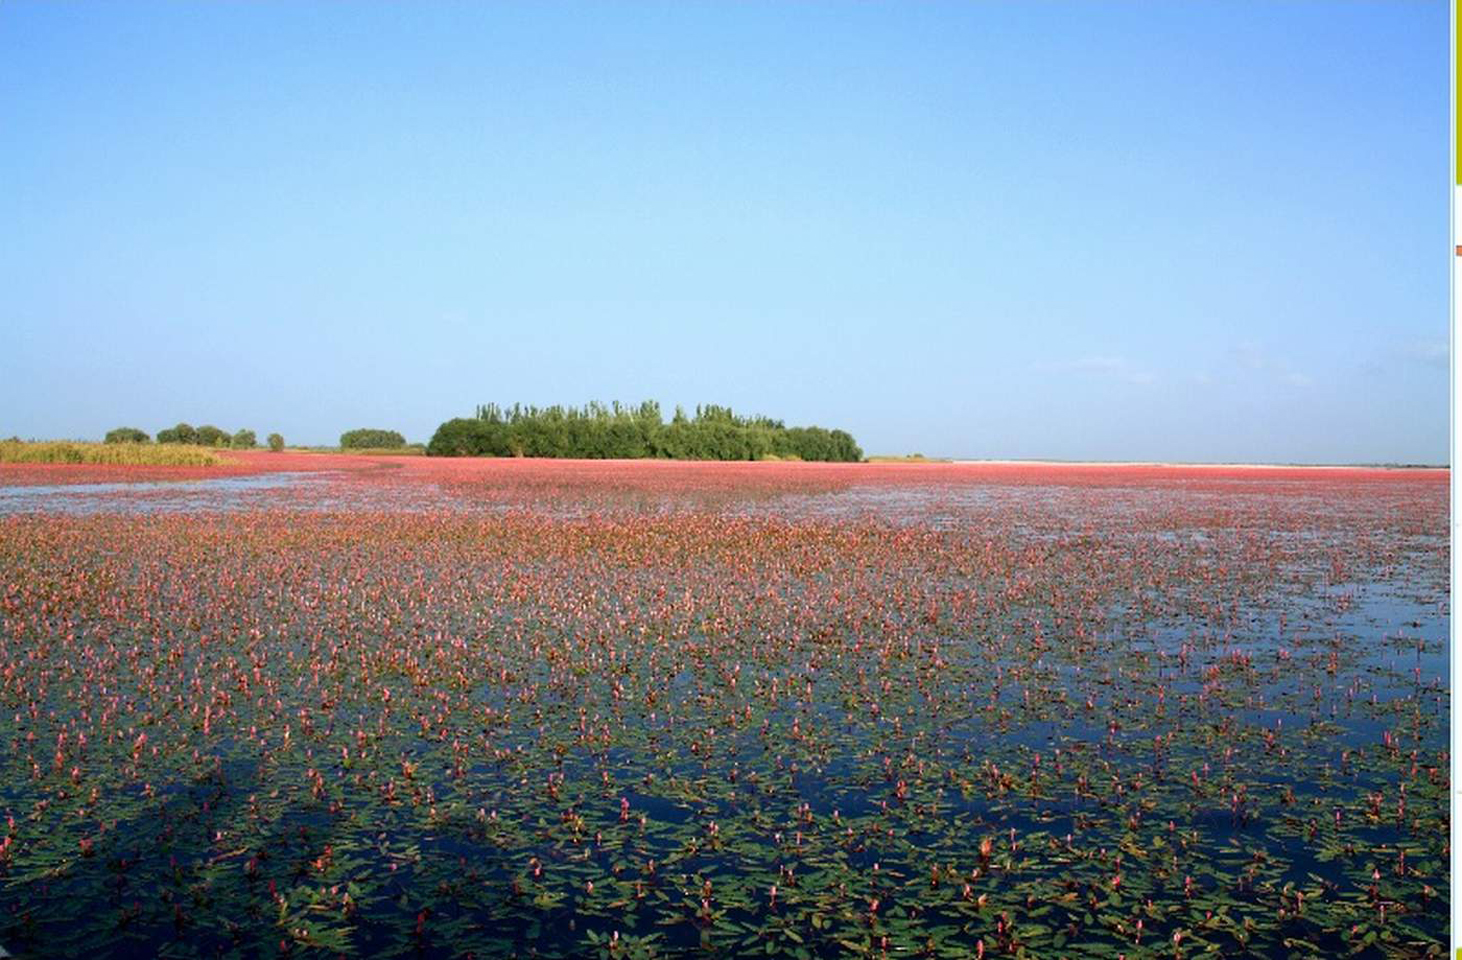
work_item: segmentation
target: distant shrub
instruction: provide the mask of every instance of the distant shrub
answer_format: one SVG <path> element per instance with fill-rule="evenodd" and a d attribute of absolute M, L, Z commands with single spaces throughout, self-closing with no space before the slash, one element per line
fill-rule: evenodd
<path fill-rule="evenodd" d="M 344 432 L 340 438 L 340 448 L 345 449 L 360 449 L 364 448 L 389 449 L 404 447 L 406 443 L 404 436 L 397 431 L 374 428 L 362 428 Z"/>
<path fill-rule="evenodd" d="M 231 438 L 228 432 L 218 427 L 205 424 L 197 429 L 196 434 L 197 438 L 196 442 L 204 446 L 215 447 L 228 445 Z"/>
<path fill-rule="evenodd" d="M 158 431 L 156 439 L 160 443 L 185 444 L 198 444 L 198 433 L 196 429 L 186 422 L 180 422 L 176 426 Z"/>
<path fill-rule="evenodd" d="M 351 447 L 347 448 L 333 447 L 309 448 L 312 452 L 339 453 L 368 456 L 388 456 L 392 457 L 407 456 L 420 456 L 426 453 L 425 445 L 420 443 L 401 446 L 383 447 Z"/>
<path fill-rule="evenodd" d="M 268 447 L 272 452 L 279 452 L 283 450 L 285 445 L 284 438 L 278 432 L 269 434 L 267 439 Z"/>
<path fill-rule="evenodd" d="M 230 445 L 236 449 L 253 449 L 257 444 L 256 435 L 253 430 L 245 429 L 240 429 L 231 438 Z"/>
<path fill-rule="evenodd" d="M 135 427 L 118 427 L 108 432 L 105 436 L 105 442 L 110 444 L 121 443 L 147 443 L 151 437 L 145 432 Z"/>

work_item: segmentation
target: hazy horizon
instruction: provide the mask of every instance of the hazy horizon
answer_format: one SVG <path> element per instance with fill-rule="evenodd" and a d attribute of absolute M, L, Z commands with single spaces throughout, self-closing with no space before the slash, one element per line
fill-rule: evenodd
<path fill-rule="evenodd" d="M 888 5 L 66 5 L 0 4 L 0 125 L 16 148 L 0 156 L 4 351 L 0 364 L 0 436 L 97 438 L 116 425 L 156 431 L 182 420 L 324 446 L 352 427 L 388 427 L 424 443 L 438 423 L 486 404 L 659 400 L 665 410 L 704 403 L 851 431 L 867 453 L 977 459 L 1317 463 L 1448 463 L 1449 25 L 1447 5 Z"/>

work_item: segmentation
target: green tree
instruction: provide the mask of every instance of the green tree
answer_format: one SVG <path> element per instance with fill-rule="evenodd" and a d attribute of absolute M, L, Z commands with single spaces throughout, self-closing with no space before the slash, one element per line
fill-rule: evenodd
<path fill-rule="evenodd" d="M 108 432 L 104 438 L 106 443 L 144 443 L 150 440 L 149 434 L 139 429 L 132 427 L 118 427 Z"/>
<path fill-rule="evenodd" d="M 275 432 L 270 434 L 267 439 L 268 446 L 269 450 L 276 453 L 282 451 L 285 446 L 284 438 L 279 433 Z"/>
<path fill-rule="evenodd" d="M 581 408 L 558 405 L 541 408 L 516 404 L 507 410 L 495 404 L 478 405 L 473 418 L 455 418 L 440 425 L 426 451 L 435 456 L 509 456 L 599 458 L 634 458 L 657 457 L 679 459 L 754 460 L 775 457 L 828 461 L 861 461 L 862 452 L 848 432 L 815 427 L 787 427 L 783 421 L 763 416 L 741 416 L 728 407 L 711 404 L 696 407 L 693 419 L 678 405 L 669 424 L 664 423 L 659 404 L 650 400 L 637 405 L 614 402 L 607 405 L 596 401 Z M 377 446 L 379 437 L 364 441 Z"/>
<path fill-rule="evenodd" d="M 157 440 L 160 443 L 193 444 L 198 443 L 198 431 L 187 422 L 181 422 L 173 427 L 158 431 Z"/>
<path fill-rule="evenodd" d="M 340 438 L 340 448 L 345 449 L 362 449 L 366 448 L 395 449 L 406 446 L 405 438 L 397 431 L 374 428 L 362 428 L 344 432 Z"/>
<path fill-rule="evenodd" d="M 196 442 L 205 446 L 213 447 L 228 446 L 230 439 L 230 433 L 216 426 L 210 424 L 206 424 L 197 428 L 196 437 Z"/>
<path fill-rule="evenodd" d="M 257 444 L 256 435 L 254 431 L 249 429 L 240 429 L 231 438 L 230 445 L 236 449 L 253 449 Z"/>

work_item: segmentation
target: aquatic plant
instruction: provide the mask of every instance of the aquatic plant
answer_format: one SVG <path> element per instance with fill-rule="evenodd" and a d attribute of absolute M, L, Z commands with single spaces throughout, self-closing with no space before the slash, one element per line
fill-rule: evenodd
<path fill-rule="evenodd" d="M 613 464 L 400 460 L 259 453 L 240 455 L 257 470 L 316 471 L 311 482 L 187 497 L 157 511 L 158 488 L 109 491 L 88 511 L 0 515 L 0 943 L 21 956 L 785 956 L 1440 956 L 1449 914 L 1446 475 L 1433 472 L 974 467 L 961 465 Z"/>

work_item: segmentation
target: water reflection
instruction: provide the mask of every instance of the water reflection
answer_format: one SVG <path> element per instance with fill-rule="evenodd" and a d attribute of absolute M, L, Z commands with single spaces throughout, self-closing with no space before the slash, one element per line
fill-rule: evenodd
<path fill-rule="evenodd" d="M 258 494 L 297 488 L 312 484 L 322 487 L 335 477 L 323 472 L 282 472 L 198 480 L 0 486 L 0 514 L 52 512 L 67 514 L 185 512 L 199 510 L 237 510 L 257 506 Z"/>

